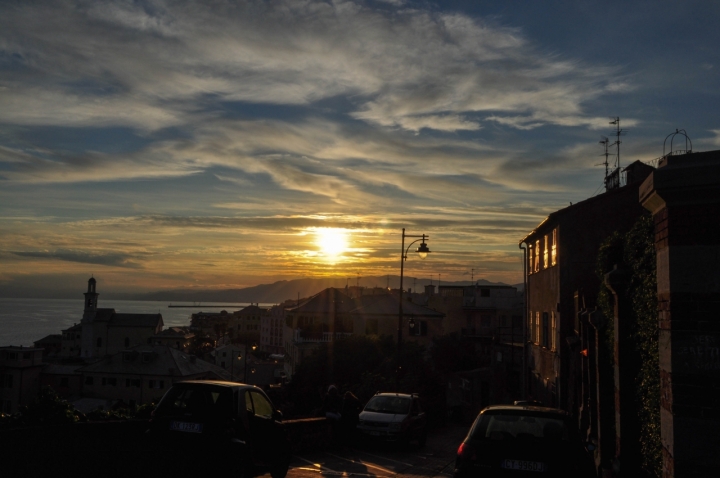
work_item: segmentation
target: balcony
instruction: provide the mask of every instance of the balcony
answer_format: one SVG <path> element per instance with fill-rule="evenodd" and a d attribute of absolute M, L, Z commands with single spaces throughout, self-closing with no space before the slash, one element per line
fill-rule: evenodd
<path fill-rule="evenodd" d="M 338 332 L 334 333 L 330 332 L 312 331 L 305 331 L 301 329 L 295 329 L 293 339 L 294 343 L 315 343 L 332 342 L 337 339 L 344 337 L 351 336 L 353 333 L 343 332 Z"/>

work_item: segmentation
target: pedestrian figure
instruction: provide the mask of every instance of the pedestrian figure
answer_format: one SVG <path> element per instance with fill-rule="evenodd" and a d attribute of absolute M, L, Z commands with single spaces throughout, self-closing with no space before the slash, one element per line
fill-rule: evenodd
<path fill-rule="evenodd" d="M 360 400 L 351 392 L 347 390 L 343 396 L 340 423 L 340 428 L 343 442 L 347 444 L 353 444 L 357 425 L 359 420 L 360 408 Z"/>
<path fill-rule="evenodd" d="M 330 385 L 323 402 L 322 411 L 328 420 L 330 438 L 332 444 L 337 444 L 339 432 L 339 423 L 341 416 L 342 400 L 336 385 Z"/>

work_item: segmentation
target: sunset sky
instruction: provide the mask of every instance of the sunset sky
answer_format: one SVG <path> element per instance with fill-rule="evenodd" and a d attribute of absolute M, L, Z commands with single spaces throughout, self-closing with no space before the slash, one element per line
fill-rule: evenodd
<path fill-rule="evenodd" d="M 686 129 L 696 151 L 720 149 L 720 3 L 705 1 L 670 2 L 450 1 L 77 1 L 3 1 L 0 5 L 0 296 L 21 296 L 30 289 L 82 290 L 91 273 L 101 281 L 103 291 L 121 292 L 178 288 L 236 288 L 294 278 L 399 275 L 400 233 L 429 234 L 430 257 L 423 261 L 411 256 L 406 263 L 407 276 L 448 280 L 484 279 L 514 283 L 522 281 L 519 240 L 551 212 L 603 192 L 602 135 L 611 136 L 610 117 L 619 116 L 627 135 L 622 138 L 621 165 L 637 159 L 649 162 L 662 155 L 664 137 L 678 128 Z"/>

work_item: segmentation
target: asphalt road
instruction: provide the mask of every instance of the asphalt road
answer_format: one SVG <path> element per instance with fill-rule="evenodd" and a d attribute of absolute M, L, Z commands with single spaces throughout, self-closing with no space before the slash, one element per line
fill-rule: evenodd
<path fill-rule="evenodd" d="M 452 477 L 457 448 L 468 431 L 468 426 L 447 426 L 441 429 L 429 433 L 426 446 L 421 448 L 414 444 L 404 447 L 373 445 L 365 445 L 353 447 L 340 447 L 330 450 L 294 455 L 287 478 L 316 478 L 320 475 L 331 476 L 384 477 Z"/>

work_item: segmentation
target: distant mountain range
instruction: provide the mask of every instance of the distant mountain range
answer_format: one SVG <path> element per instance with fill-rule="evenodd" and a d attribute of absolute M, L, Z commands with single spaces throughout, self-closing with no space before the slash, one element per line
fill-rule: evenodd
<path fill-rule="evenodd" d="M 275 282 L 271 284 L 265 284 L 239 289 L 211 290 L 179 289 L 140 294 L 106 294 L 107 298 L 134 300 L 178 302 L 185 302 L 272 303 L 280 303 L 286 300 L 309 297 L 329 287 L 343 288 L 347 285 L 352 286 L 359 285 L 363 287 L 385 287 L 397 288 L 399 284 L 399 276 L 384 276 L 380 277 L 363 277 L 359 280 L 354 281 L 337 278 L 323 278 L 319 279 L 309 278 Z M 404 289 L 412 289 L 419 292 L 423 290 L 425 285 L 430 284 L 430 280 L 405 277 L 404 282 Z M 471 285 L 472 281 L 444 282 L 440 285 Z M 501 283 L 495 283 L 480 278 L 476 283 L 480 285 L 508 285 Z M 514 285 L 522 290 L 522 284 Z M 432 282 L 437 286 L 437 281 Z"/>

